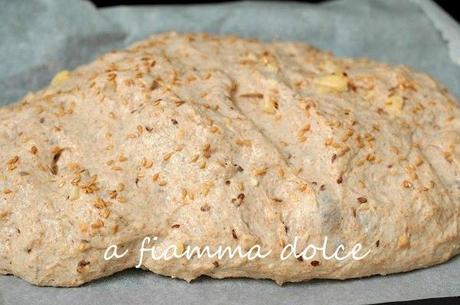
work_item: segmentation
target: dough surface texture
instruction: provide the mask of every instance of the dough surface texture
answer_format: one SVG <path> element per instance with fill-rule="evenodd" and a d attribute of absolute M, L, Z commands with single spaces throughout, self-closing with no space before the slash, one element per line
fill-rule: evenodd
<path fill-rule="evenodd" d="M 164 33 L 137 43 L 125 50 L 112 52 L 72 71 L 61 71 L 46 88 L 28 95 L 17 103 L 0 108 L 0 274 L 12 274 L 36 285 L 75 286 L 134 266 L 138 263 L 140 243 L 147 236 L 159 238 L 154 245 L 160 250 L 175 245 L 180 252 L 188 246 L 215 248 L 219 245 L 249 249 L 256 244 L 273 252 L 267 258 L 252 260 L 237 257 L 154 260 L 145 255 L 142 267 L 158 274 L 189 280 L 205 275 L 216 278 L 237 277 L 268 278 L 280 283 L 321 278 L 342 279 L 407 271 L 442 263 L 460 252 L 460 112 L 455 98 L 430 77 L 403 66 L 392 66 L 364 59 L 342 59 L 302 43 L 266 42 L 205 34 Z M 326 235 L 331 250 L 342 243 L 348 251 L 359 242 L 369 254 L 363 260 L 288 259 L 283 261 L 278 258 L 283 247 L 298 237 L 298 250 L 310 245 L 321 246 Z M 128 248 L 130 252 L 121 259 L 104 260 L 104 252 L 109 245 L 117 245 L 120 253 Z"/>

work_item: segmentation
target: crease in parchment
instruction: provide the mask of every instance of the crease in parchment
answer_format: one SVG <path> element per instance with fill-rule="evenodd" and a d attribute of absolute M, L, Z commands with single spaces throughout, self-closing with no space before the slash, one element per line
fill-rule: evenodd
<path fill-rule="evenodd" d="M 449 51 L 449 55 L 454 63 L 460 66 L 460 28 L 458 23 L 449 15 L 435 3 L 430 0 L 411 0 L 413 3 L 418 5 L 428 18 L 432 22 L 434 27 L 438 30 L 442 37 L 447 43 Z"/>

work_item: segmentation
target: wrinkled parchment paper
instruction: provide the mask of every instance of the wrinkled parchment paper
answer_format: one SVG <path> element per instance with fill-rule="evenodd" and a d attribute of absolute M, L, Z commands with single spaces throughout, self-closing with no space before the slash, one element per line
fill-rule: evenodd
<path fill-rule="evenodd" d="M 33 90 L 46 85 L 58 70 L 72 69 L 111 49 L 122 48 L 135 41 L 163 31 L 203 31 L 217 33 L 232 33 L 247 37 L 255 37 L 267 40 L 278 39 L 304 41 L 342 56 L 367 57 L 397 64 L 405 64 L 430 74 L 445 85 L 455 95 L 460 99 L 460 30 L 458 25 L 430 1 L 344 0 L 317 5 L 283 2 L 251 2 L 186 6 L 127 7 L 106 8 L 98 10 L 89 3 L 75 0 L 0 0 L 0 104 L 11 103 Z M 78 288 L 39 288 L 11 276 L 0 276 L 0 305 L 21 304 L 205 304 L 265 304 L 333 304 L 365 304 L 435 297 L 460 295 L 460 256 L 443 265 L 403 274 L 344 281 L 314 281 L 280 287 L 269 281 L 240 279 L 214 280 L 204 278 L 189 284 L 183 281 L 166 278 L 139 270 L 129 270 Z"/>

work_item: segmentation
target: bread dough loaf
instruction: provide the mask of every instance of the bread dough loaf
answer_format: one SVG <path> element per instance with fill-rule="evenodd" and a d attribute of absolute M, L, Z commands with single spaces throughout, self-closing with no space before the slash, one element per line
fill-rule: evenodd
<path fill-rule="evenodd" d="M 235 277 L 268 278 L 280 283 L 318 278 L 341 279 L 407 271 L 444 262 L 460 252 L 460 111 L 453 96 L 428 76 L 401 66 L 391 66 L 364 59 L 343 59 L 301 43 L 260 41 L 200 34 L 165 33 L 137 43 L 126 50 L 111 52 L 73 71 L 59 73 L 47 88 L 27 95 L 21 102 L 0 108 L 0 192 L 0 273 L 16 275 L 36 285 L 75 286 L 135 266 L 138 261 L 140 244 L 145 236 L 158 237 L 155 245 L 159 250 L 175 244 L 180 250 L 187 246 L 214 247 L 221 245 L 246 249 L 256 245 L 272 250 L 271 255 L 263 259 L 250 260 L 238 257 L 153 260 L 146 255 L 142 267 L 158 274 L 189 280 L 205 275 L 216 278 Z M 332 248 L 342 243 L 348 249 L 358 243 L 371 252 L 363 260 L 279 259 L 280 251 L 297 237 L 299 249 L 311 244 L 320 246 L 325 236 Z M 119 253 L 130 250 L 124 258 L 104 260 L 104 251 L 111 245 L 118 245 Z"/>

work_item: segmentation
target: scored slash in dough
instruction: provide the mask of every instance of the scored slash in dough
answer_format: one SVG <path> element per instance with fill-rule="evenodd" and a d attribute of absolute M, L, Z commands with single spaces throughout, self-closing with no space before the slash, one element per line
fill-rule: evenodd
<path fill-rule="evenodd" d="M 158 236 L 157 248 L 195 246 L 240 246 L 247 249 L 256 244 L 272 251 L 272 256 L 258 260 L 193 258 L 155 261 L 147 257 L 142 267 L 159 274 L 190 280 L 206 275 L 216 278 L 235 277 L 268 278 L 280 283 L 318 278 L 342 279 L 407 271 L 440 263 L 459 253 L 460 177 L 460 113 L 454 97 L 428 76 L 401 66 L 391 66 L 364 59 L 342 59 L 301 43 L 260 41 L 200 34 L 165 33 L 137 43 L 126 50 L 111 52 L 75 70 L 59 72 L 49 87 L 27 95 L 21 102 L 0 108 L 0 273 L 16 275 L 36 285 L 75 286 L 137 265 L 140 243 L 145 236 Z M 299 250 L 310 244 L 319 245 L 327 235 L 331 249 L 342 243 L 349 249 L 358 242 L 371 253 L 364 259 L 302 261 L 293 257 L 283 261 L 279 259 L 281 248 L 299 237 Z M 104 261 L 103 254 L 108 245 L 119 245 L 119 253 L 131 249 L 126 257 Z"/>

